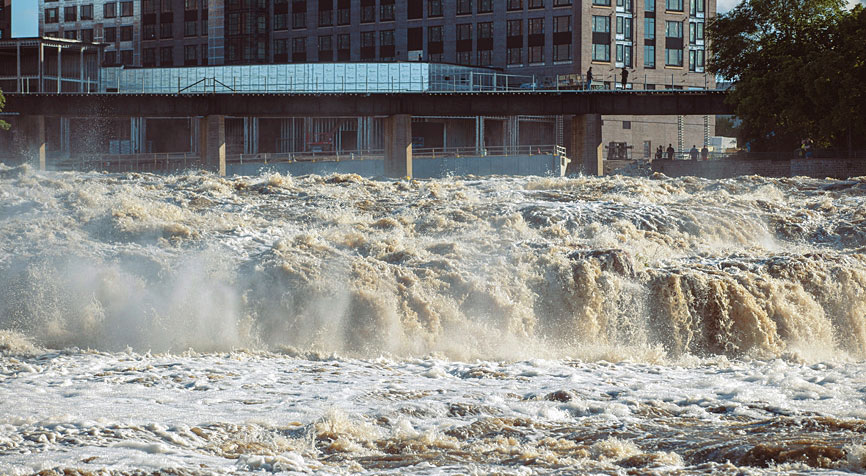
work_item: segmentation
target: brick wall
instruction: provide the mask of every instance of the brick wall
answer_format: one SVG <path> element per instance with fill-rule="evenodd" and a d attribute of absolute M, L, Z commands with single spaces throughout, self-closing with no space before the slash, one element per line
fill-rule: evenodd
<path fill-rule="evenodd" d="M 767 177 L 781 177 L 804 176 L 819 178 L 835 178 L 840 179 L 859 176 L 866 176 L 866 160 L 860 159 L 804 159 L 782 160 L 743 160 L 728 159 L 703 162 L 702 161 L 678 160 L 671 161 L 665 160 L 652 162 L 652 170 L 672 177 L 693 176 L 711 179 L 728 178 L 745 175 L 759 175 Z"/>

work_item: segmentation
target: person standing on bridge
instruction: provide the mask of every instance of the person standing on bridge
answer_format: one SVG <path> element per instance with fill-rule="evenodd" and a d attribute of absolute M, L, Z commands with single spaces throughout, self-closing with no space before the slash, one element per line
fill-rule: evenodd
<path fill-rule="evenodd" d="M 672 160 L 674 159 L 675 151 L 671 144 L 670 143 L 668 147 L 666 150 L 667 158 L 668 160 Z"/>
<path fill-rule="evenodd" d="M 586 74 L 586 84 L 585 89 L 590 90 L 591 90 L 592 81 L 593 77 L 592 71 L 592 67 L 589 67 Z"/>
<path fill-rule="evenodd" d="M 701 156 L 703 161 L 709 160 L 708 159 L 709 151 L 707 146 L 705 143 L 701 150 Z"/>
<path fill-rule="evenodd" d="M 698 156 L 699 154 L 698 150 L 694 144 L 693 143 L 693 147 L 690 149 L 689 153 L 691 160 L 696 161 L 698 160 Z"/>
<path fill-rule="evenodd" d="M 628 80 L 629 73 L 626 67 L 623 67 L 621 75 L 622 81 L 622 89 L 624 90 L 627 88 Z"/>

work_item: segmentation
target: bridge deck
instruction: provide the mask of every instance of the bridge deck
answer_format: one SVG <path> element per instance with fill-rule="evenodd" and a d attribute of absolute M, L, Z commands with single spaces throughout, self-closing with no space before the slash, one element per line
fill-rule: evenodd
<path fill-rule="evenodd" d="M 592 114 L 617 115 L 697 115 L 734 113 L 732 107 L 725 102 L 726 92 L 716 90 L 657 90 L 597 91 L 530 90 L 503 92 L 353 93 L 238 93 L 154 94 L 96 93 L 6 94 L 6 112 L 11 114 L 75 117 L 187 117 L 213 115 L 273 117 L 308 116 L 312 117 L 355 116 L 389 116 L 399 114 L 418 116 L 464 115 L 569 115 Z"/>

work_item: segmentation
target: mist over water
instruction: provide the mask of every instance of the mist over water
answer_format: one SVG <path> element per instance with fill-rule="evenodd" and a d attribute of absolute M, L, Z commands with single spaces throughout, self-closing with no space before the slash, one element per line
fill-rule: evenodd
<path fill-rule="evenodd" d="M 80 348 L 163 352 L 253 350 L 335 353 L 355 357 L 435 355 L 457 360 L 478 359 L 575 358 L 659 362 L 688 355 L 771 358 L 785 356 L 810 361 L 864 359 L 866 347 L 866 181 L 746 178 L 718 181 L 685 178 L 461 178 L 407 182 L 365 179 L 354 175 L 290 177 L 277 174 L 224 179 L 202 171 L 168 176 L 138 174 L 38 173 L 24 166 L 0 169 L 0 328 L 14 339 L 45 348 Z"/>

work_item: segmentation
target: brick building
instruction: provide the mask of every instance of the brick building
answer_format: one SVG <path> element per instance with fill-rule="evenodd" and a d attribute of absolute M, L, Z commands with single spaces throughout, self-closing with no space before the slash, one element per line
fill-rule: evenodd
<path fill-rule="evenodd" d="M 0 40 L 11 38 L 11 18 L 12 14 L 11 9 L 11 0 L 0 0 Z"/>
<path fill-rule="evenodd" d="M 619 87 L 622 68 L 629 68 L 629 88 L 645 89 L 714 87 L 714 79 L 703 70 L 706 56 L 705 23 L 715 12 L 716 0 L 308 0 L 40 0 L 39 35 L 107 42 L 104 64 L 136 67 L 276 63 L 368 61 L 429 61 L 493 67 L 510 74 L 526 76 L 525 82 L 548 86 L 560 81 L 580 81 L 582 74 L 592 67 L 596 86 Z M 664 116 L 635 117 L 604 117 L 603 140 L 628 142 L 634 156 L 646 156 L 661 144 L 687 150 L 693 144 L 703 144 L 714 131 L 713 118 Z"/>

